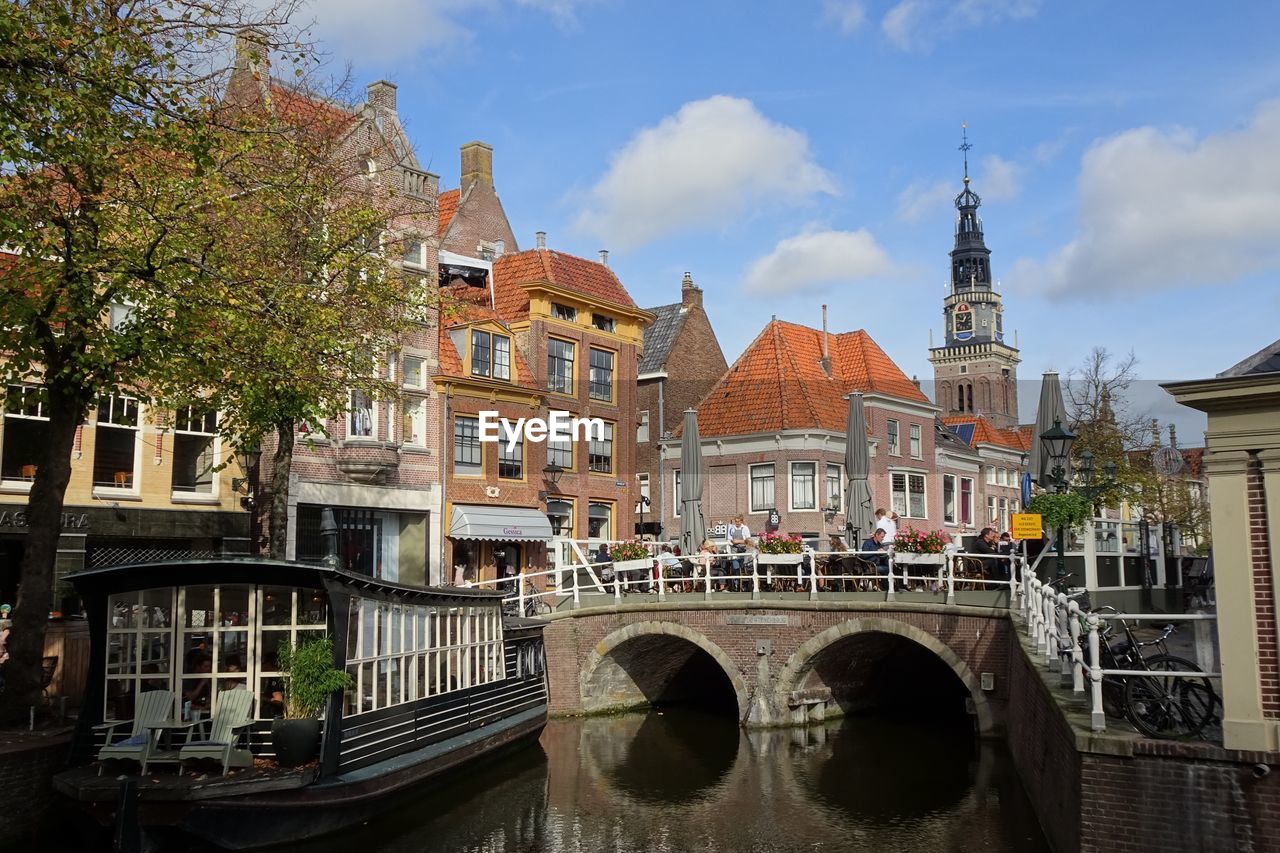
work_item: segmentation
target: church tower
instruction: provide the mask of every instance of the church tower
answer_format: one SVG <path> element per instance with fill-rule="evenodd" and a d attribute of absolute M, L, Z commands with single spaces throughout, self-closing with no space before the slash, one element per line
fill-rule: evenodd
<path fill-rule="evenodd" d="M 964 152 L 963 191 L 954 199 L 957 212 L 954 247 L 951 254 L 949 291 L 943 306 L 945 330 L 943 346 L 931 347 L 929 359 L 933 365 L 937 402 L 944 416 L 984 415 L 1000 428 L 1015 427 L 1018 422 L 1016 367 L 1020 360 L 1017 348 L 1005 343 L 1005 329 L 1001 296 L 994 290 L 990 262 L 990 250 L 985 245 L 981 220 L 977 211 L 982 199 L 971 188 L 966 154 L 972 146 L 967 142 L 967 129 L 960 149 Z"/>

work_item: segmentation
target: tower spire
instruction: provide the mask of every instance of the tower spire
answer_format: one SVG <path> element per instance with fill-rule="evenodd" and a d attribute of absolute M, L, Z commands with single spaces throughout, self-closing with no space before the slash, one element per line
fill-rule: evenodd
<path fill-rule="evenodd" d="M 969 150 L 973 147 L 967 140 L 967 122 L 962 122 L 962 143 L 958 150 L 963 151 L 964 163 L 964 183 L 967 185 L 969 181 L 967 155 Z"/>

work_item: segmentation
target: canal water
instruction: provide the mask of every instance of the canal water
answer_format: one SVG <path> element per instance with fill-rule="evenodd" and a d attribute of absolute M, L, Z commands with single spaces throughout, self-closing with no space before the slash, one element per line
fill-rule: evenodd
<path fill-rule="evenodd" d="M 388 815 L 364 827 L 311 844 L 289 847 L 299 853 L 417 853 L 424 850 L 475 853 L 706 851 L 782 853 L 792 851 L 823 851 L 1036 853 L 1049 850 L 1010 761 L 1000 745 L 976 740 L 967 719 L 861 717 L 802 730 L 746 731 L 734 719 L 694 710 L 669 709 L 611 717 L 551 721 L 537 744 L 458 772 L 444 784 L 426 788 Z"/>

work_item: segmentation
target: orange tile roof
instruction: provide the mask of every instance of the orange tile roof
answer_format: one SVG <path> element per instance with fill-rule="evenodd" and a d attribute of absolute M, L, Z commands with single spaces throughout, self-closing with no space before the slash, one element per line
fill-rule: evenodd
<path fill-rule="evenodd" d="M 453 189 L 439 193 L 437 198 L 438 208 L 438 229 L 437 236 L 443 237 L 458 207 L 460 196 L 460 189 Z"/>
<path fill-rule="evenodd" d="M 852 391 L 875 392 L 929 405 L 929 400 L 864 330 L 828 336 L 832 363 L 832 376 L 828 377 L 821 365 L 823 331 L 796 324 L 775 320 L 770 322 L 698 406 L 699 431 L 701 436 L 743 434 L 791 429 L 819 428 L 843 433 L 847 421 L 848 403 L 845 396 Z"/>
<path fill-rule="evenodd" d="M 439 367 L 434 375 L 464 380 L 476 378 L 466 372 L 463 357 L 454 344 L 448 331 L 482 321 L 500 321 L 498 315 L 490 308 L 465 302 L 458 302 L 448 306 L 439 326 Z M 542 391 L 518 346 L 512 346 L 513 366 L 516 378 L 511 385 L 527 390 Z"/>
<path fill-rule="evenodd" d="M 535 249 L 501 256 L 494 265 L 495 306 L 502 317 L 511 318 L 528 313 L 529 301 L 528 294 L 523 285 L 542 282 L 592 298 L 631 308 L 637 308 L 634 302 L 616 275 L 606 265 L 556 251 L 544 249 Z"/>
<path fill-rule="evenodd" d="M 979 416 L 950 416 L 942 419 L 947 426 L 966 424 L 974 424 L 973 439 L 969 445 L 974 446 L 980 443 L 984 443 L 1021 451 L 1030 450 L 1029 432 L 1024 435 L 1023 428 L 1005 429 L 997 428 L 987 417 Z"/>
<path fill-rule="evenodd" d="M 298 128 L 311 130 L 320 129 L 336 135 L 344 132 L 357 118 L 354 113 L 323 100 L 297 91 L 279 83 L 272 82 L 269 88 L 271 104 L 277 116 L 285 122 Z"/>

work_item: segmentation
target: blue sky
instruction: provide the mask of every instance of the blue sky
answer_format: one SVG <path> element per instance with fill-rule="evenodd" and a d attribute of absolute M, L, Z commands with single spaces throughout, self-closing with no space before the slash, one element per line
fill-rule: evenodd
<path fill-rule="evenodd" d="M 398 83 L 399 107 L 421 160 L 449 188 L 458 183 L 458 145 L 476 138 L 495 146 L 495 181 L 522 249 L 545 229 L 550 247 L 589 257 L 609 248 L 611 265 L 642 307 L 675 301 L 686 269 L 701 287 L 727 357 L 732 361 L 772 315 L 817 326 L 824 301 L 834 330 L 866 328 L 906 372 L 928 379 L 928 329 L 939 335 L 956 194 L 961 189 L 960 125 L 968 123 L 972 185 L 982 197 L 986 238 L 1006 305 L 1006 327 L 1019 332 L 1022 380 L 1078 366 L 1093 345 L 1136 354 L 1144 380 L 1196 379 L 1224 369 L 1280 336 L 1280 131 L 1280 6 L 1262 1 L 1225 4 L 1011 0 L 792 0 L 784 3 L 576 0 L 312 0 L 316 34 L 337 69 L 349 62 L 356 86 L 384 77 Z M 1136 404 L 1165 417 L 1173 409 L 1147 384 Z M 1184 443 L 1191 443 L 1203 422 L 1184 413 L 1178 421 Z"/>

